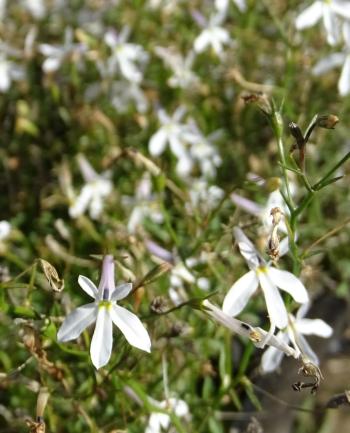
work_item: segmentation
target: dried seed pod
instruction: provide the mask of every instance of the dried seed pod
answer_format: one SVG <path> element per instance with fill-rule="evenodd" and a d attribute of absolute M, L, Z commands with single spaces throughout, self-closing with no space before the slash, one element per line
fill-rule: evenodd
<path fill-rule="evenodd" d="M 53 291 L 57 292 L 61 292 L 64 288 L 64 280 L 59 278 L 57 271 L 53 265 L 52 265 L 47 261 L 43 259 L 39 259 L 39 262 L 44 273 L 44 274 L 48 281 Z"/>

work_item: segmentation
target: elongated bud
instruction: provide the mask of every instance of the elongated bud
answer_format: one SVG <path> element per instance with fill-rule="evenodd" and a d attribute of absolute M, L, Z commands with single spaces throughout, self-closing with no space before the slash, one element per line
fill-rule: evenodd
<path fill-rule="evenodd" d="M 273 207 L 275 208 L 271 209 L 270 215 L 272 216 L 272 225 L 273 225 L 271 233 L 268 240 L 268 253 L 270 257 L 273 261 L 277 261 L 280 255 L 280 241 L 278 233 L 279 224 L 283 215 L 283 213 L 279 207 Z"/>
<path fill-rule="evenodd" d="M 318 117 L 317 122 L 317 126 L 327 129 L 334 129 L 336 125 L 339 121 L 339 118 L 335 115 L 331 114 L 329 115 L 323 115 Z"/>

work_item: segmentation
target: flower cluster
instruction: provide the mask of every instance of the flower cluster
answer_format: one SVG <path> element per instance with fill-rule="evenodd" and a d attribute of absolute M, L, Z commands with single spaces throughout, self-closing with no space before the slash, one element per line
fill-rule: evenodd
<path fill-rule="evenodd" d="M 298 31 L 312 26 L 322 19 L 326 33 L 328 45 L 335 46 L 341 44 L 344 46 L 342 52 L 333 53 L 316 63 L 311 72 L 316 76 L 322 75 L 334 68 L 342 66 L 342 71 L 338 83 L 338 89 L 341 96 L 347 96 L 350 92 L 350 6 L 349 2 L 341 0 L 317 0 L 302 12 L 297 18 L 295 23 Z"/>

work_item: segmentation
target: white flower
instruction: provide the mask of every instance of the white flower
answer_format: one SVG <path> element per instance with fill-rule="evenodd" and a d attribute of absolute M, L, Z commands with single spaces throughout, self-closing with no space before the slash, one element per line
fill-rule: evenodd
<path fill-rule="evenodd" d="M 189 143 L 189 153 L 193 161 L 198 164 L 202 175 L 207 178 L 211 178 L 215 177 L 216 173 L 216 169 L 222 164 L 222 160 L 215 146 L 212 142 L 216 137 L 220 131 L 215 132 L 206 137 L 203 134 L 199 129 L 195 122 L 192 119 L 189 123 L 190 130 L 187 135 L 187 139 Z"/>
<path fill-rule="evenodd" d="M 223 198 L 224 196 L 224 191 L 216 185 L 209 185 L 206 179 L 198 178 L 194 179 L 190 182 L 189 191 L 190 201 L 185 204 L 187 211 L 192 214 L 196 211 L 202 212 L 206 214 L 216 207 Z"/>
<path fill-rule="evenodd" d="M 189 408 L 186 402 L 182 400 L 175 398 L 170 398 L 159 403 L 151 398 L 152 405 L 162 410 L 167 410 L 173 412 L 176 416 L 180 418 L 185 417 L 189 414 Z M 170 424 L 171 420 L 169 415 L 165 413 L 159 412 L 153 412 L 150 417 L 148 423 L 145 433 L 160 433 L 164 431 L 169 431 Z"/>
<path fill-rule="evenodd" d="M 119 34 L 112 30 L 107 31 L 104 38 L 105 42 L 112 50 L 112 54 L 108 61 L 108 67 L 111 74 L 115 73 L 118 66 L 122 75 L 129 81 L 137 83 L 142 82 L 143 74 L 139 67 L 141 65 L 145 63 L 148 59 L 148 55 L 142 46 L 135 44 L 126 42 L 130 31 L 128 27 L 124 27 Z"/>
<path fill-rule="evenodd" d="M 66 28 L 64 36 L 64 42 L 62 45 L 40 44 L 39 46 L 39 50 L 46 58 L 43 63 L 42 68 L 45 73 L 52 73 L 56 71 L 60 68 L 62 64 L 67 58 L 71 58 L 76 61 L 80 59 L 82 55 L 87 49 L 86 45 L 82 43 L 73 43 L 73 38 L 74 36 L 72 28 Z"/>
<path fill-rule="evenodd" d="M 96 320 L 96 324 L 91 343 L 90 352 L 92 363 L 98 369 L 107 364 L 110 358 L 113 344 L 112 323 L 114 323 L 123 333 L 129 344 L 150 353 L 151 343 L 147 330 L 137 316 L 121 306 L 117 305 L 117 301 L 126 297 L 130 292 L 132 288 L 132 283 L 125 283 L 116 287 L 114 277 L 114 260 L 112 255 L 106 255 L 103 260 L 101 279 L 98 287 L 88 278 L 80 275 L 78 281 L 81 288 L 90 296 L 94 299 L 94 302 L 79 307 L 67 316 L 59 330 L 57 336 L 58 342 L 65 342 L 78 338 L 81 333 Z"/>
<path fill-rule="evenodd" d="M 209 47 L 211 47 L 215 54 L 219 57 L 221 57 L 223 53 L 223 46 L 228 45 L 231 41 L 230 36 L 227 30 L 220 26 L 225 18 L 225 13 L 220 12 L 212 16 L 211 16 L 205 27 L 202 31 L 197 37 L 194 42 L 194 50 L 199 53 L 203 52 Z"/>
<path fill-rule="evenodd" d="M 296 317 L 289 313 L 289 319 L 287 328 L 276 335 L 276 337 L 288 343 L 290 341 L 297 351 L 305 358 L 317 365 L 319 364 L 318 358 L 304 337 L 304 335 L 314 335 L 325 338 L 329 338 L 332 334 L 333 331 L 331 327 L 321 319 L 308 319 L 304 318 L 309 307 L 309 304 L 304 304 L 297 312 Z M 283 357 L 283 352 L 278 351 L 274 347 L 270 347 L 263 354 L 261 362 L 261 368 L 264 373 L 271 372 L 277 369 L 281 362 Z"/>
<path fill-rule="evenodd" d="M 350 1 L 334 0 L 317 0 L 304 10 L 296 19 L 296 28 L 299 30 L 313 26 L 322 18 L 325 29 L 327 33 L 327 42 L 331 45 L 335 45 L 340 42 L 341 36 L 341 24 L 342 20 L 350 20 Z"/>
<path fill-rule="evenodd" d="M 75 197 L 69 209 L 69 214 L 73 219 L 85 213 L 88 208 L 92 219 L 98 219 L 103 209 L 103 204 L 104 200 L 111 192 L 113 187 L 112 183 L 108 178 L 109 173 L 108 172 L 101 175 L 98 175 L 83 155 L 78 155 L 78 161 L 85 183 L 78 197 Z"/>
<path fill-rule="evenodd" d="M 181 123 L 181 120 L 184 115 L 186 110 L 183 106 L 177 108 L 172 117 L 171 117 L 161 108 L 158 112 L 158 117 L 162 126 L 160 128 L 150 139 L 149 144 L 149 151 L 152 156 L 158 156 L 163 153 L 168 142 L 173 154 L 177 157 L 178 161 L 176 168 L 177 173 L 180 174 L 187 175 L 191 170 L 193 163 L 191 158 L 186 148 L 186 146 L 191 131 L 188 125 Z"/>
<path fill-rule="evenodd" d="M 8 221 L 4 220 L 0 221 L 0 241 L 2 241 L 6 239 L 10 234 L 11 230 L 11 225 Z"/>
<path fill-rule="evenodd" d="M 116 109 L 118 113 L 126 113 L 130 109 L 130 105 L 134 105 L 139 113 L 144 113 L 148 110 L 149 104 L 147 98 L 144 92 L 137 82 L 124 80 L 122 81 L 114 81 L 111 86 L 111 94 L 110 94 L 112 106 Z"/>
<path fill-rule="evenodd" d="M 134 233 L 137 231 L 138 227 L 142 225 L 144 219 L 148 217 L 155 222 L 159 224 L 163 222 L 163 215 L 159 208 L 159 203 L 157 202 L 155 197 L 152 193 L 152 184 L 150 176 L 147 171 L 143 176 L 136 189 L 135 198 L 124 197 L 124 201 L 127 205 L 130 202 L 134 204 L 134 207 L 129 218 L 127 228 L 129 233 Z"/>
<path fill-rule="evenodd" d="M 344 23 L 343 28 L 343 32 L 345 43 L 345 49 L 341 52 L 333 53 L 321 60 L 313 67 L 312 72 L 314 76 L 319 76 L 324 74 L 334 68 L 342 66 L 342 69 L 338 83 L 338 90 L 340 95 L 343 96 L 350 94 L 350 23 Z"/>
<path fill-rule="evenodd" d="M 229 0 L 215 0 L 215 5 L 218 11 L 222 12 L 227 10 L 229 5 Z M 233 0 L 237 7 L 241 12 L 243 12 L 247 9 L 246 2 L 245 0 Z"/>
<path fill-rule="evenodd" d="M 298 357 L 299 353 L 284 341 L 276 336 L 271 335 L 259 327 L 254 327 L 247 323 L 234 318 L 226 313 L 206 299 L 202 303 L 206 313 L 219 323 L 227 328 L 234 333 L 250 339 L 256 347 L 261 348 L 261 342 L 268 338 L 267 344 L 273 347 L 278 351 L 280 351 L 288 356 Z"/>
<path fill-rule="evenodd" d="M 155 47 L 155 52 L 158 56 L 162 58 L 165 64 L 171 69 L 173 74 L 168 80 L 168 85 L 173 88 L 192 89 L 199 85 L 199 79 L 197 75 L 191 70 L 193 63 L 195 59 L 195 53 L 192 51 L 190 51 L 185 58 L 179 53 L 169 48 L 159 47 Z"/>
<path fill-rule="evenodd" d="M 235 316 L 243 310 L 251 296 L 255 293 L 259 285 L 263 292 L 271 324 L 271 328 L 269 334 L 273 333 L 276 326 L 281 329 L 287 326 L 288 322 L 288 314 L 282 298 L 277 288 L 279 288 L 287 292 L 293 297 L 296 302 L 303 303 L 308 302 L 308 294 L 302 282 L 290 272 L 274 268 L 264 261 L 253 245 L 240 228 L 234 228 L 234 234 L 241 253 L 246 260 L 249 267 L 250 271 L 244 275 L 231 287 L 226 296 L 223 303 L 223 311 L 231 316 Z"/>

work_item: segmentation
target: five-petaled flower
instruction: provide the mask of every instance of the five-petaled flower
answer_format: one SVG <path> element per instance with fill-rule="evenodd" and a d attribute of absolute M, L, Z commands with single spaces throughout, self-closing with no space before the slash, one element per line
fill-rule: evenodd
<path fill-rule="evenodd" d="M 59 330 L 57 336 L 58 342 L 65 342 L 78 338 L 81 333 L 96 320 L 96 324 L 91 343 L 90 352 L 92 363 L 98 369 L 107 364 L 111 356 L 113 339 L 112 330 L 112 323 L 114 323 L 123 333 L 129 344 L 150 353 L 151 343 L 147 330 L 137 316 L 121 306 L 117 305 L 117 301 L 126 297 L 130 292 L 132 288 L 132 284 L 127 282 L 116 287 L 114 277 L 114 260 L 112 255 L 106 255 L 103 260 L 101 280 L 98 289 L 89 278 L 80 275 L 78 281 L 82 289 L 95 300 L 93 302 L 82 306 L 76 309 L 67 316 Z"/>
<path fill-rule="evenodd" d="M 300 307 L 296 315 L 289 314 L 287 328 L 279 332 L 276 336 L 278 338 L 286 343 L 292 342 L 291 343 L 297 352 L 301 354 L 302 359 L 310 361 L 315 365 L 319 365 L 319 361 L 317 356 L 303 335 L 314 335 L 325 338 L 329 338 L 333 332 L 332 328 L 325 322 L 321 319 L 312 319 L 304 318 L 309 308 L 309 304 L 307 303 Z M 273 347 L 269 347 L 263 354 L 261 362 L 261 368 L 264 373 L 272 372 L 277 369 L 281 362 L 283 357 L 283 352 L 280 351 Z"/>
<path fill-rule="evenodd" d="M 251 296 L 255 293 L 260 283 L 264 295 L 271 324 L 271 328 L 269 332 L 269 337 L 272 335 L 276 326 L 280 329 L 286 328 L 288 322 L 288 314 L 282 298 L 277 287 L 286 291 L 293 297 L 296 302 L 303 303 L 308 302 L 308 295 L 306 289 L 300 280 L 288 271 L 277 269 L 271 266 L 263 259 L 254 246 L 241 229 L 236 227 L 233 231 L 241 253 L 246 260 L 250 270 L 237 281 L 233 285 L 228 292 L 223 303 L 223 311 L 231 316 L 235 316 L 241 312 L 246 305 Z"/>

